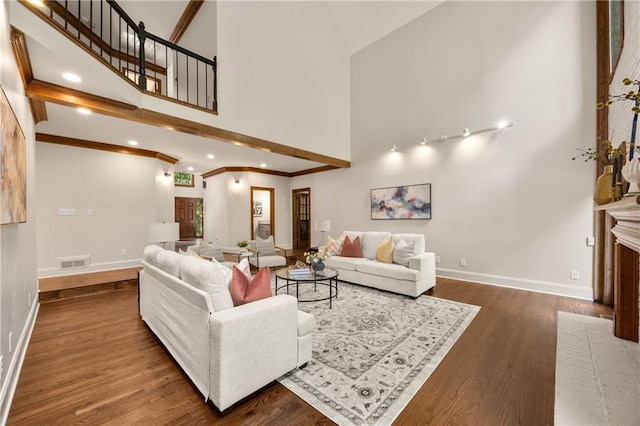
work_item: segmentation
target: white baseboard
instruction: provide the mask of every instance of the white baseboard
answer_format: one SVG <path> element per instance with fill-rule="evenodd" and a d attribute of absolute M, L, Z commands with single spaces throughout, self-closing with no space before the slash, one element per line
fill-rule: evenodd
<path fill-rule="evenodd" d="M 35 324 L 40 304 L 38 297 L 33 304 L 26 322 L 16 346 L 15 354 L 10 361 L 9 366 L 5 373 L 7 378 L 4 383 L 0 392 L 0 425 L 5 425 L 7 421 L 12 402 L 18 382 L 20 372 L 26 355 L 27 349 Z"/>
<path fill-rule="evenodd" d="M 537 292 L 589 300 L 593 300 L 593 292 L 591 288 L 565 284 L 503 276 L 455 270 L 440 268 L 436 268 L 436 276 L 444 278 L 449 278 L 491 285 Z"/>
<path fill-rule="evenodd" d="M 94 263 L 85 268 L 72 269 L 68 270 L 61 270 L 57 268 L 46 268 L 38 269 L 37 274 L 39 279 L 42 278 L 48 278 L 53 277 L 74 275 L 88 273 L 99 272 L 136 267 L 140 267 L 141 265 L 142 259 L 133 259 L 131 260 L 112 262 Z"/>

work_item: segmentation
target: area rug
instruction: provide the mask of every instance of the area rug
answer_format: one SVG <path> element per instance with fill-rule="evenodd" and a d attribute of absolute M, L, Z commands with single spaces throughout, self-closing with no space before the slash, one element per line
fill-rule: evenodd
<path fill-rule="evenodd" d="M 617 338 L 613 335 L 612 321 L 604 319 L 562 312 L 558 312 L 558 326 L 556 360 L 555 409 L 555 425 L 640 425 L 640 344 Z"/>
<path fill-rule="evenodd" d="M 299 308 L 315 315 L 317 325 L 313 333 L 313 358 L 304 369 L 295 370 L 279 379 L 281 383 L 339 425 L 390 425 L 425 382 L 465 330 L 480 309 L 479 307 L 421 295 L 417 299 L 340 282 L 339 295 L 330 310 L 328 301 L 309 303 L 299 303 Z M 313 291 L 313 286 L 308 285 L 305 291 Z"/>

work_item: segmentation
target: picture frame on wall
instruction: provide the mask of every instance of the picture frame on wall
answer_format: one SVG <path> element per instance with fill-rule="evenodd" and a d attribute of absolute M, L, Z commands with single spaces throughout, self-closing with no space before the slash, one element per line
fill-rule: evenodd
<path fill-rule="evenodd" d="M 14 112 L 3 89 L 0 86 L 0 117 L 1 127 L 0 136 L 1 166 L 0 217 L 0 224 L 5 225 L 23 223 L 27 221 L 26 207 L 27 203 L 26 143 L 26 139 Z"/>
<path fill-rule="evenodd" d="M 189 187 L 194 187 L 194 175 L 189 173 L 179 172 L 175 172 L 174 175 L 174 186 Z"/>
<path fill-rule="evenodd" d="M 624 0 L 608 0 L 608 16 L 609 20 L 608 24 L 609 30 L 609 62 L 610 80 L 614 79 L 613 78 L 622 52 L 624 39 Z"/>
<path fill-rule="evenodd" d="M 383 188 L 371 189 L 370 208 L 371 206 L 371 220 L 428 220 L 432 218 L 431 192 L 431 183 L 408 185 Z"/>
<path fill-rule="evenodd" d="M 262 209 L 262 202 L 260 201 L 254 201 L 253 206 L 253 216 L 256 217 L 261 217 L 263 216 Z"/>

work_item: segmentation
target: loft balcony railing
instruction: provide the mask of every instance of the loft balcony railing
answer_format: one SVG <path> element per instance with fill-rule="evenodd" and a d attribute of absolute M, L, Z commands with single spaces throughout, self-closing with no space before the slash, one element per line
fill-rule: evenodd
<path fill-rule="evenodd" d="M 63 29 L 99 57 L 117 72 L 129 79 L 141 89 L 149 93 L 169 98 L 184 104 L 211 112 L 217 112 L 217 58 L 209 59 L 181 47 L 146 31 L 143 22 L 136 24 L 114 0 L 84 0 L 66 1 L 48 0 L 43 2 L 48 12 L 49 21 Z"/>

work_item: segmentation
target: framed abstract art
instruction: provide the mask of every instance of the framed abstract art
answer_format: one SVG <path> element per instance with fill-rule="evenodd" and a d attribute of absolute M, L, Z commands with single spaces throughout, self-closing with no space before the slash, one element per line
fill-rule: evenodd
<path fill-rule="evenodd" d="M 26 172 L 26 139 L 12 108 L 5 94 L 4 90 L 0 88 L 0 120 L 2 124 L 0 135 L 0 153 L 1 180 L 0 221 L 1 225 L 13 224 L 26 222 L 27 177 Z"/>
<path fill-rule="evenodd" d="M 375 189 L 371 189 L 371 219 L 376 220 L 411 219 L 431 219 L 431 184 L 427 184 L 409 185 Z"/>

